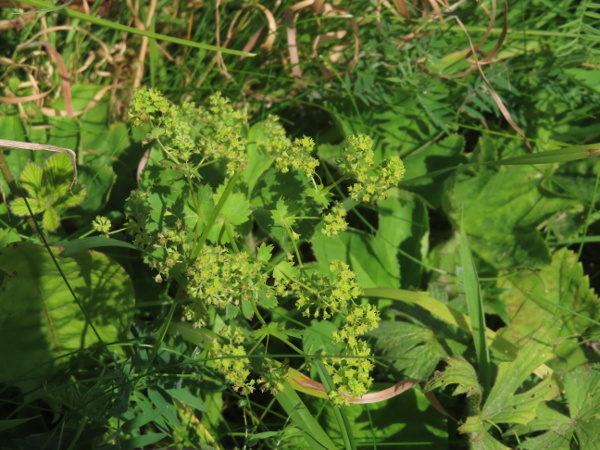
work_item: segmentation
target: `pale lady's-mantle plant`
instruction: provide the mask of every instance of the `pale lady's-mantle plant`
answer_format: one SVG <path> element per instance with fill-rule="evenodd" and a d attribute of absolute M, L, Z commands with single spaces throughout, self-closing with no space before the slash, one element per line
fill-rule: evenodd
<path fill-rule="evenodd" d="M 322 357 L 336 387 L 329 395 L 338 404 L 346 404 L 348 397 L 359 397 L 368 392 L 372 382 L 370 372 L 373 366 L 370 348 L 361 336 L 377 327 L 380 316 L 376 307 L 359 299 L 362 292 L 352 271 L 342 261 L 331 261 L 325 274 L 305 259 L 312 235 L 319 232 L 334 238 L 347 227 L 345 206 L 377 200 L 402 180 L 405 170 L 398 156 L 375 164 L 371 139 L 363 134 L 347 138 L 343 158 L 336 162 L 336 172 L 342 175 L 327 186 L 323 181 L 322 163 L 315 155 L 315 142 L 309 137 L 290 140 L 275 116 L 250 127 L 244 110 L 233 106 L 218 94 L 212 96 L 207 107 L 187 103 L 180 106 L 172 105 L 157 91 L 143 88 L 134 94 L 129 113 L 134 125 L 148 127 L 147 142 L 152 144 L 152 152 L 138 189 L 127 200 L 128 228 L 136 244 L 148 251 L 144 260 L 156 271 L 155 281 L 177 285 L 176 301 L 184 305 L 186 318 L 197 326 L 218 331 L 223 339 L 214 339 L 206 346 L 205 355 L 235 389 L 244 394 L 252 392 L 258 383 L 272 392 L 281 391 L 286 366 L 268 357 L 270 338 L 277 338 L 302 357 L 308 356 L 293 342 L 300 333 L 284 329 L 281 316 L 301 311 L 304 316 L 333 323 L 336 327 L 330 338 L 341 350 L 336 354 Z M 333 187 L 347 186 L 347 197 L 344 203 L 333 194 Z M 261 368 L 248 357 L 252 354 L 266 355 Z M 268 373 L 257 380 L 251 377 L 254 371 Z"/>

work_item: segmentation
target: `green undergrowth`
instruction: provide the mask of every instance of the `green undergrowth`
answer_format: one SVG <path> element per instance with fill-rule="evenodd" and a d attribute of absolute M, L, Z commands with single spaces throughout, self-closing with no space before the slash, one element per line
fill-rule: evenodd
<path fill-rule="evenodd" d="M 600 378 L 600 307 L 597 265 L 600 130 L 597 123 L 600 84 L 596 3 L 563 1 L 465 4 L 437 15 L 432 2 L 355 3 L 330 13 L 303 8 L 294 13 L 300 73 L 291 67 L 286 13 L 294 4 L 224 2 L 218 12 L 213 3 L 143 5 L 137 12 L 153 32 L 196 42 L 195 48 L 150 36 L 139 89 L 131 89 L 143 35 L 57 7 L 40 14 L 0 47 L 7 69 L 0 77 L 5 98 L 26 97 L 62 83 L 59 70 L 36 77 L 31 67 L 46 67 L 52 57 L 29 46 L 17 47 L 46 26 L 68 25 L 47 37 L 71 74 L 69 93 L 0 106 L 0 138 L 76 150 L 77 180 L 68 154 L 22 150 L 3 143 L 0 218 L 0 443 L 7 448 L 455 448 L 592 449 L 598 446 Z M 251 57 L 215 53 L 204 43 L 242 50 L 263 24 Z M 113 56 L 79 70 L 89 54 L 101 58 L 102 41 Z M 132 24 L 132 12 L 125 8 L 109 16 L 114 23 Z M 278 27 L 268 42 L 269 12 Z M 212 19 L 220 13 L 220 40 Z"/>

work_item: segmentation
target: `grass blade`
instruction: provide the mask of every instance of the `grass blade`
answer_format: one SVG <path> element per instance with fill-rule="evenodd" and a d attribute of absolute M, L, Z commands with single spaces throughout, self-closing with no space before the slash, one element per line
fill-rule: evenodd
<path fill-rule="evenodd" d="M 148 31 L 138 29 L 89 15 L 69 9 L 63 9 L 58 11 L 72 18 L 77 19 L 97 25 L 129 33 L 191 47 L 228 54 L 240 56 L 255 56 L 255 54 L 246 52 L 223 48 L 207 44 L 195 42 Z M 26 0 L 22 2 L 36 7 L 51 10 L 55 10 L 55 5 L 41 0 Z"/>
<path fill-rule="evenodd" d="M 471 163 L 448 167 L 409 179 L 403 181 L 403 185 L 409 185 L 413 182 L 438 176 L 456 169 L 467 167 L 472 167 L 488 165 L 530 165 L 543 164 L 562 163 L 584 159 L 600 155 L 600 142 L 595 144 L 571 146 L 556 150 L 518 156 L 500 160 L 494 161 Z"/>
<path fill-rule="evenodd" d="M 474 261 L 470 248 L 462 219 L 461 218 L 460 237 L 460 253 L 462 269 L 462 275 L 467 306 L 471 323 L 472 334 L 477 358 L 480 378 L 483 387 L 484 393 L 488 393 L 491 386 L 491 364 L 488 344 L 486 338 L 486 328 L 483 304 L 481 296 L 480 286 Z"/>
<path fill-rule="evenodd" d="M 313 416 L 288 381 L 284 381 L 284 390 L 276 395 L 277 400 L 290 417 L 292 422 L 303 432 L 309 446 L 313 449 L 336 449 L 336 445 L 334 444 L 318 422 Z"/>

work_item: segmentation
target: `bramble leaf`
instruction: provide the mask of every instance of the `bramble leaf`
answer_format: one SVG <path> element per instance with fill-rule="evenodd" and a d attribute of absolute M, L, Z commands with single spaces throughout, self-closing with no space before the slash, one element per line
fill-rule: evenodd
<path fill-rule="evenodd" d="M 28 201 L 35 215 L 43 211 L 42 226 L 49 231 L 55 231 L 60 223 L 59 210 L 76 206 L 82 203 L 86 194 L 85 188 L 80 185 L 72 185 L 73 169 L 69 156 L 65 153 L 59 153 L 46 159 L 43 167 L 31 162 L 26 165 L 19 177 L 20 182 L 28 194 Z M 24 217 L 30 214 L 23 199 L 15 199 L 11 204 L 11 209 L 15 215 Z"/>

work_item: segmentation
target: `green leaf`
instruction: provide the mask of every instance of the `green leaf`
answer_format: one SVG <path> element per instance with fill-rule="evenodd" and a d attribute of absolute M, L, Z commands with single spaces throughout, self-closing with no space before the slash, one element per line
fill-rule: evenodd
<path fill-rule="evenodd" d="M 258 444 L 260 440 L 264 440 L 272 437 L 277 436 L 281 433 L 278 430 L 277 432 L 273 431 L 274 432 L 266 432 L 256 433 L 250 436 L 248 440 L 248 444 L 251 448 L 252 447 Z"/>
<path fill-rule="evenodd" d="M 539 408 L 536 420 L 527 425 L 514 429 L 520 434 L 546 432 L 540 435 L 527 439 L 521 448 L 528 449 L 559 448 L 570 448 L 570 442 L 575 434 L 579 449 L 592 449 L 597 448 L 597 431 L 600 426 L 600 404 L 597 399 L 600 394 L 600 365 L 596 364 L 589 367 L 580 366 L 565 376 L 565 395 L 568 405 L 569 415 L 565 416 L 547 406 Z"/>
<path fill-rule="evenodd" d="M 264 262 L 266 262 L 270 261 L 274 247 L 273 245 L 267 245 L 266 243 L 262 243 L 257 249 L 257 257 L 256 255 L 257 260 Z"/>
<path fill-rule="evenodd" d="M 80 205 L 80 209 L 86 212 L 93 213 L 101 210 L 107 203 L 112 189 L 116 181 L 116 175 L 111 167 L 100 163 L 93 163 L 79 168 L 79 182 L 86 186 L 87 196 Z"/>
<path fill-rule="evenodd" d="M 58 227 L 60 223 L 60 217 L 56 209 L 52 207 L 48 207 L 44 212 L 42 219 L 42 225 L 45 230 L 55 231 Z"/>
<path fill-rule="evenodd" d="M 19 180 L 22 186 L 27 192 L 30 196 L 35 197 L 37 192 L 41 187 L 43 183 L 43 171 L 42 167 L 37 164 L 33 163 L 28 163 L 20 174 L 19 176 Z"/>
<path fill-rule="evenodd" d="M 249 203 L 244 195 L 239 193 L 233 193 L 228 196 L 223 205 L 216 220 L 209 233 L 209 239 L 213 242 L 228 242 L 229 240 L 227 233 L 225 233 L 224 228 L 227 224 L 237 226 L 246 222 L 251 212 Z M 212 198 L 212 204 L 217 205 L 226 186 L 222 184 Z"/>
<path fill-rule="evenodd" d="M 537 330 L 541 328 L 553 330 L 546 342 L 557 355 L 557 359 L 553 361 L 553 366 L 568 370 L 585 362 L 586 357 L 578 342 L 570 337 L 575 336 L 585 336 L 594 324 L 585 318 L 600 321 L 599 299 L 589 285 L 589 278 L 584 275 L 581 263 L 578 263 L 576 254 L 566 249 L 561 249 L 552 256 L 552 264 L 536 272 L 522 271 L 501 279 L 498 286 L 507 289 L 499 296 L 507 305 L 510 324 L 499 331 L 500 336 L 516 344 L 526 341 Z M 583 317 L 572 314 L 569 311 L 582 315 Z"/>
<path fill-rule="evenodd" d="M 120 442 L 120 448 L 125 450 L 134 449 L 138 449 L 146 447 L 156 443 L 168 436 L 168 433 L 149 433 L 138 436 L 135 436 L 129 439 Z"/>
<path fill-rule="evenodd" d="M 285 260 L 280 262 L 273 268 L 273 277 L 276 279 L 294 279 L 299 276 L 299 272 L 297 267 L 290 261 Z"/>
<path fill-rule="evenodd" d="M 465 170 L 455 176 L 453 189 L 447 193 L 446 210 L 457 224 L 460 220 L 460 211 L 464 210 L 464 220 L 465 232 L 471 237 L 470 244 L 472 251 L 498 269 L 521 266 L 538 267 L 550 262 L 549 251 L 537 228 L 541 224 L 557 212 L 579 207 L 577 201 L 549 194 L 540 188 L 543 178 L 550 175 L 552 168 L 545 168 L 543 172 L 528 166 L 515 166 L 506 168 L 492 168 L 482 167 L 476 172 L 472 170 Z M 482 139 L 479 145 L 483 149 L 495 145 L 488 140 Z"/>
<path fill-rule="evenodd" d="M 73 169 L 71 160 L 68 154 L 64 153 L 58 153 L 46 159 L 44 166 L 44 177 L 43 182 L 56 186 L 61 185 L 71 185 L 73 174 Z"/>
<path fill-rule="evenodd" d="M 411 389 L 390 400 L 364 405 L 354 405 L 344 408 L 350 422 L 352 434 L 358 448 L 379 448 L 398 449 L 423 448 L 438 449 L 447 448 L 448 438 L 446 418 L 434 410 L 430 402 L 419 389 Z M 330 408 L 323 408 L 322 416 L 330 437 L 335 442 L 341 442 L 340 430 Z M 390 386 L 381 384 L 373 388 L 378 391 Z"/>
<path fill-rule="evenodd" d="M 300 235 L 300 240 L 305 241 L 310 239 L 314 232 L 316 221 L 312 220 L 302 220 L 294 221 L 293 217 L 315 217 L 321 209 L 306 196 L 306 190 L 309 186 L 306 177 L 294 170 L 283 174 L 271 167 L 258 181 L 255 194 L 252 198 L 253 216 L 262 231 L 269 236 L 286 251 L 293 252 L 293 247 L 290 241 L 289 231 L 285 224 L 293 227 L 293 231 Z M 277 219 L 276 223 L 274 213 Z"/>
<path fill-rule="evenodd" d="M 121 425 L 121 430 L 127 433 L 131 433 L 137 430 L 143 426 L 149 423 L 154 422 L 160 417 L 161 417 L 166 408 L 166 404 L 161 408 L 151 409 L 148 411 L 134 417 Z"/>
<path fill-rule="evenodd" d="M 482 409 L 480 414 L 468 418 L 464 425 L 459 427 L 459 431 L 471 434 L 471 442 L 480 442 L 478 448 L 486 448 L 481 442 L 490 442 L 488 428 L 490 423 L 498 424 L 503 423 L 526 424 L 534 420 L 536 416 L 536 411 L 540 403 L 553 399 L 559 394 L 558 384 L 551 378 L 545 379 L 532 388 L 522 393 L 515 393 L 518 389 L 534 370 L 553 356 L 549 348 L 533 339 L 522 348 L 514 361 L 501 363 L 498 369 L 498 373 L 493 387 Z"/>
<path fill-rule="evenodd" d="M 427 240 L 429 229 L 429 219 L 426 206 L 420 198 L 407 192 L 392 188 L 388 193 L 388 198 L 377 203 L 378 216 L 378 226 L 375 241 L 390 252 L 389 258 L 396 257 L 400 267 L 400 274 L 402 286 L 407 289 L 418 288 L 422 283 L 422 276 L 424 267 L 421 262 L 426 255 L 428 249 Z"/>
<path fill-rule="evenodd" d="M 30 215 L 30 213 L 24 198 L 17 198 L 10 203 L 10 207 L 13 214 L 22 217 L 26 217 Z M 37 214 L 44 211 L 44 206 L 40 202 L 29 199 L 29 205 L 33 213 Z"/>
<path fill-rule="evenodd" d="M 330 262 L 334 260 L 340 260 L 348 264 L 357 276 L 357 280 L 360 286 L 365 288 L 385 286 L 390 287 L 400 287 L 400 270 L 395 248 L 390 247 L 383 239 L 377 239 L 366 233 L 352 230 L 343 232 L 335 239 L 328 238 L 320 233 L 316 234 L 313 241 L 313 250 L 324 274 Z"/>
<path fill-rule="evenodd" d="M 481 397 L 482 391 L 477 375 L 472 365 L 461 356 L 453 356 L 445 360 L 448 365 L 443 372 L 438 373 L 431 379 L 427 382 L 426 391 L 430 391 L 436 388 L 444 388 L 450 385 L 456 384 L 457 386 L 453 393 L 454 396 L 464 394 L 468 397 L 473 396 Z"/>
<path fill-rule="evenodd" d="M 464 137 L 457 135 L 450 135 L 439 141 L 419 149 L 403 158 L 407 176 L 411 178 L 416 178 L 448 167 L 457 166 L 467 161 L 463 153 L 464 143 Z M 416 182 L 409 179 L 403 182 L 402 187 L 418 194 L 426 200 L 429 204 L 435 208 L 440 208 L 446 186 L 445 182 L 451 174 L 449 172 L 433 178 L 422 178 Z"/>
<path fill-rule="evenodd" d="M 73 171 L 70 157 L 65 153 L 60 153 L 46 159 L 43 168 L 34 163 L 27 164 L 19 177 L 20 182 L 29 194 L 29 200 L 34 214 L 43 211 L 42 226 L 49 231 L 55 231 L 60 223 L 59 210 L 75 206 L 81 203 L 85 197 L 85 188 L 81 185 L 72 185 Z M 23 214 L 27 209 L 23 202 L 18 201 L 15 206 L 19 215 Z"/>
<path fill-rule="evenodd" d="M 520 448 L 527 449 L 559 449 L 570 450 L 570 442 L 573 437 L 572 423 L 570 418 L 542 403 L 538 408 L 535 420 L 526 425 L 520 425 L 510 429 L 507 433 L 511 436 L 516 432 L 520 436 L 525 436 L 531 433 L 541 433 L 534 437 L 527 438 L 521 445 Z"/>
<path fill-rule="evenodd" d="M 264 128 L 264 124 L 258 123 L 250 128 L 248 135 L 248 139 L 249 143 L 247 147 L 248 157 L 248 161 L 242 177 L 248 186 L 248 192 L 251 193 L 255 187 L 262 174 L 271 166 L 273 161 L 269 155 L 261 149 L 261 142 L 269 138 Z"/>
<path fill-rule="evenodd" d="M 3 356 L 3 363 L 0 367 L 0 382 L 31 388 L 40 385 L 56 372 L 75 353 L 100 341 L 94 330 L 98 332 L 103 342 L 113 342 L 125 338 L 133 317 L 134 299 L 133 287 L 128 275 L 119 264 L 104 255 L 97 253 L 82 252 L 70 258 L 58 257 L 58 249 L 51 249 L 78 300 L 78 305 L 46 249 L 29 243 L 16 243 L 7 247 L 0 252 L 0 270 L 4 276 L 1 287 L 0 308 L 0 352 Z"/>
<path fill-rule="evenodd" d="M 10 419 L 0 420 L 0 431 L 4 431 L 12 429 L 17 427 L 32 420 L 39 418 L 41 416 L 34 416 L 30 417 L 21 419 Z"/>
<path fill-rule="evenodd" d="M 437 340 L 432 329 L 422 326 L 405 322 L 381 321 L 376 329 L 368 334 L 376 338 L 375 346 L 386 358 L 397 372 L 396 378 L 404 377 L 425 380 L 430 376 L 441 358 L 448 357 L 447 353 Z"/>
<path fill-rule="evenodd" d="M 286 228 L 292 226 L 294 222 L 294 216 L 288 216 L 288 212 L 289 208 L 284 199 L 280 199 L 277 203 L 275 209 L 271 212 L 273 220 L 276 224 L 282 227 Z"/>
<path fill-rule="evenodd" d="M 328 191 L 326 191 L 324 187 L 319 184 L 317 188 L 311 187 L 306 190 L 307 196 L 314 200 L 318 205 L 324 208 L 328 207 L 330 200 L 330 195 Z"/>

